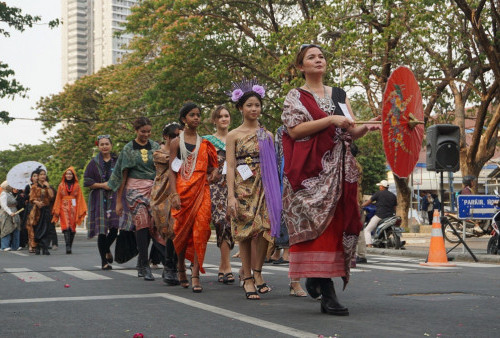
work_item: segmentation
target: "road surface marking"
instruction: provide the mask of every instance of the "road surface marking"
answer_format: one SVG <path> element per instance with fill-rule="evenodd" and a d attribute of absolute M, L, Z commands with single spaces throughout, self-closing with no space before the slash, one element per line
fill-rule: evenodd
<path fill-rule="evenodd" d="M 68 302 L 83 301 L 100 300 L 133 299 L 156 298 L 159 297 L 209 312 L 235 320 L 281 333 L 293 337 L 309 337 L 314 338 L 319 336 L 313 333 L 296 329 L 264 320 L 260 318 L 249 316 L 222 308 L 206 304 L 185 298 L 165 293 L 155 293 L 153 294 L 142 294 L 120 295 L 87 296 L 73 297 L 34 298 L 28 299 L 18 299 L 0 300 L 0 305 L 5 304 L 18 304 L 35 303 L 58 302 Z"/>
<path fill-rule="evenodd" d="M 32 271 L 32 270 L 25 268 L 5 268 L 5 271 L 11 273 L 19 279 L 25 282 L 44 282 L 55 281 L 55 280 L 49 277 L 47 277 L 40 273 Z"/>
<path fill-rule="evenodd" d="M 137 270 L 134 268 L 117 267 L 113 267 L 113 271 L 123 274 L 137 277 Z M 201 274 L 202 277 L 210 277 L 217 276 L 217 274 L 215 273 L 206 272 L 205 274 Z M 153 273 L 154 278 L 162 278 L 162 273 Z M 190 275 L 188 272 L 188 276 Z M 95 266 L 98 267 L 100 266 Z M 188 271 L 189 273 L 189 268 Z"/>
<path fill-rule="evenodd" d="M 380 266 L 372 264 L 368 264 L 365 266 L 369 269 L 383 270 L 396 271 L 409 271 L 414 270 L 416 269 L 403 268 L 394 267 L 390 266 Z M 416 268 L 416 266 L 414 267 Z"/>
<path fill-rule="evenodd" d="M 427 266 L 422 266 L 410 263 L 406 263 L 390 262 L 381 262 L 377 264 L 379 264 L 383 265 L 400 266 L 404 267 L 404 266 L 408 267 L 417 268 L 439 269 L 447 269 L 454 270 L 459 269 L 461 268 L 455 267 L 447 267 Z"/>
<path fill-rule="evenodd" d="M 81 270 L 74 267 L 51 267 L 49 268 L 72 276 L 83 280 L 107 280 L 112 279 L 112 278 L 94 273 L 93 272 Z"/>

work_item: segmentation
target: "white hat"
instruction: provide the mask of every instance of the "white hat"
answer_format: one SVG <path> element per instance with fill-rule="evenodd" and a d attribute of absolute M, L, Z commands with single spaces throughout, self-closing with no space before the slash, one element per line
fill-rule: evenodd
<path fill-rule="evenodd" d="M 389 186 L 389 184 L 387 180 L 383 180 L 376 184 L 378 186 L 382 186 L 386 188 L 390 187 Z"/>

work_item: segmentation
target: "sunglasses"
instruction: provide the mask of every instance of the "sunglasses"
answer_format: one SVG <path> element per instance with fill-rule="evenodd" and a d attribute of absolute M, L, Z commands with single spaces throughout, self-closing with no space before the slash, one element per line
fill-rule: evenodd
<path fill-rule="evenodd" d="M 97 140 L 105 139 L 109 139 L 111 138 L 109 134 L 107 135 L 99 135 L 97 138 Z"/>
<path fill-rule="evenodd" d="M 318 49 L 322 50 L 321 46 L 314 44 L 302 44 L 300 47 L 300 51 L 302 51 L 306 48 L 313 47 L 320 48 Z"/>

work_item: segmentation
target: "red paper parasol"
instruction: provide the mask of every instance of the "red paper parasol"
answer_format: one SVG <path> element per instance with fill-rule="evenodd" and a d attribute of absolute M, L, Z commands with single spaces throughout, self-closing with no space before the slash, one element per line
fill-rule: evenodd
<path fill-rule="evenodd" d="M 398 67 L 391 75 L 388 80 L 384 94 L 383 100 L 382 119 L 382 131 L 385 153 L 393 173 L 400 177 L 408 177 L 412 172 L 418 160 L 419 154 L 421 148 L 424 131 L 423 121 L 423 110 L 421 93 L 417 82 L 411 70 L 406 67 Z"/>

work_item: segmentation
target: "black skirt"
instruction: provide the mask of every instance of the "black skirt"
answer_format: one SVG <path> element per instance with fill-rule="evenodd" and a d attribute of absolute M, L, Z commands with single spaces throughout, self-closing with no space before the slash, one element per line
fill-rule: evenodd
<path fill-rule="evenodd" d="M 48 231 L 50 223 L 51 223 L 52 216 L 51 211 L 49 207 L 43 207 L 40 211 L 40 216 L 39 220 L 37 224 L 34 228 L 34 232 L 35 240 L 39 241 L 45 237 Z"/>

